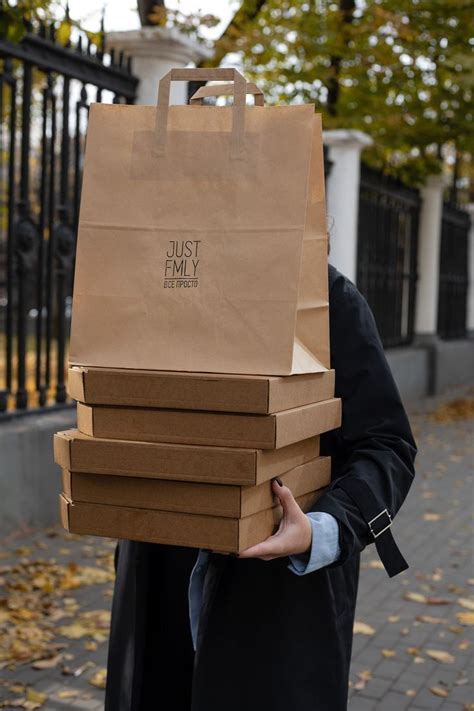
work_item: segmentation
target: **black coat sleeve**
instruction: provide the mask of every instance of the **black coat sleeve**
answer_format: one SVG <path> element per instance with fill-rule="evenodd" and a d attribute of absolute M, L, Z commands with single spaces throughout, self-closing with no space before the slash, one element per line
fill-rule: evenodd
<path fill-rule="evenodd" d="M 356 487 L 362 479 L 361 491 L 365 489 L 364 483 L 370 487 L 380 511 L 386 508 L 392 518 L 396 515 L 408 492 L 414 477 L 415 441 L 398 391 L 385 356 L 372 313 L 365 299 L 347 278 L 336 272 L 330 291 L 331 366 L 336 370 L 336 396 L 342 398 L 342 426 L 322 438 L 321 453 L 332 455 L 332 484 L 312 510 L 329 512 L 339 521 L 341 556 L 334 565 L 342 564 L 352 555 L 359 552 L 374 539 L 367 522 L 355 500 L 339 485 L 350 477 L 359 481 L 349 484 Z"/>

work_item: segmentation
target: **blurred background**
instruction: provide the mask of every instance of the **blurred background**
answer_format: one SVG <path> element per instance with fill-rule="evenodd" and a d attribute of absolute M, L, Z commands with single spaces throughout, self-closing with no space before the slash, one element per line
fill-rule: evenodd
<path fill-rule="evenodd" d="M 0 599 L 0 628 L 6 643 L 0 650 L 0 696 L 24 708 L 100 708 L 112 567 L 112 543 L 65 537 L 56 530 L 58 476 L 52 460 L 52 432 L 74 426 L 75 412 L 67 394 L 66 372 L 77 227 L 88 110 L 92 102 L 156 104 L 158 80 L 172 67 L 236 66 L 263 89 L 268 104 L 313 103 L 323 116 L 327 210 L 332 263 L 356 283 L 373 310 L 386 353 L 419 440 L 421 477 L 405 514 L 404 532 L 416 566 L 388 594 L 372 552 L 367 555 L 363 615 L 357 630 L 351 709 L 474 708 L 465 670 L 471 643 L 463 635 L 473 623 L 473 605 L 462 564 L 471 549 L 470 488 L 472 469 L 474 342 L 473 45 L 472 3 L 466 0 L 243 0 L 146 0 L 102 3 L 95 0 L 1 0 L 0 5 L 0 535 L 6 543 L 0 577 L 6 595 Z M 58 621 L 61 616 L 79 618 L 78 628 L 60 631 L 32 610 L 53 606 Z M 173 84 L 172 102 L 185 104 L 200 85 Z M 426 605 L 462 602 L 447 615 L 435 616 Z M 439 657 L 423 654 L 420 646 L 432 633 Z M 406 612 L 402 599 L 420 607 Z"/>
<path fill-rule="evenodd" d="M 99 5 L 95 0 L 73 0 L 68 4 L 52 0 L 3 2 L 1 52 L 0 246 L 0 415 L 67 403 L 64 365 L 67 355 L 75 245 L 88 108 L 93 101 L 156 104 L 158 79 L 173 66 L 237 66 L 264 90 L 268 104 L 312 102 L 323 115 L 328 220 L 331 242 L 331 261 L 357 284 L 372 308 L 402 395 L 408 400 L 443 391 L 447 386 L 464 384 L 472 373 L 474 316 L 472 225 L 472 123 L 473 44 L 470 2 L 447 0 L 430 5 L 414 0 L 284 2 L 280 0 L 234 2 L 148 1 Z M 173 84 L 173 102 L 186 102 L 198 85 Z"/>

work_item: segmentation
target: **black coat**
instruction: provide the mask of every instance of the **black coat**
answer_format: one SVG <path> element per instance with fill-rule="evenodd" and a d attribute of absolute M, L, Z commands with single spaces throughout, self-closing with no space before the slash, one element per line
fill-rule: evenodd
<path fill-rule="evenodd" d="M 343 399 L 342 428 L 321 436 L 321 453 L 332 456 L 332 484 L 313 509 L 332 513 L 339 520 L 341 556 L 335 564 L 300 578 L 287 569 L 288 559 L 279 559 L 269 562 L 212 554 L 206 579 L 197 650 L 194 656 L 189 630 L 187 595 L 189 575 L 196 558 L 195 550 L 126 541 L 119 542 L 109 653 L 105 711 L 290 711 L 343 711 L 347 706 L 348 679 L 359 568 L 359 552 L 374 540 L 367 521 L 385 508 L 392 517 L 398 512 L 414 478 L 415 443 L 368 305 L 350 281 L 330 267 L 330 325 L 332 366 L 336 371 L 336 395 Z M 378 550 L 391 574 L 402 568 L 390 545 L 392 536 L 388 530 L 377 539 Z M 386 524 L 386 513 L 379 519 L 372 526 L 376 532 Z"/>

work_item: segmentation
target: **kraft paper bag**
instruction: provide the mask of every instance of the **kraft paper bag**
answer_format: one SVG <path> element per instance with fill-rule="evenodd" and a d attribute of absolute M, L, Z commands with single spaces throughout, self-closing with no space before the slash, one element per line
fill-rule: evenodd
<path fill-rule="evenodd" d="M 85 160 L 74 285 L 70 364 L 104 367 L 274 375 L 319 372 L 329 368 L 327 252 L 321 119 L 310 105 L 263 107 L 261 93 L 251 84 L 248 91 L 257 95 L 256 106 L 246 106 L 246 79 L 234 69 L 174 69 L 160 81 L 158 106 L 94 104 L 91 108 Z M 170 80 L 217 80 L 232 81 L 233 106 L 169 106 Z M 230 92 L 228 87 L 204 87 L 200 96 Z"/>

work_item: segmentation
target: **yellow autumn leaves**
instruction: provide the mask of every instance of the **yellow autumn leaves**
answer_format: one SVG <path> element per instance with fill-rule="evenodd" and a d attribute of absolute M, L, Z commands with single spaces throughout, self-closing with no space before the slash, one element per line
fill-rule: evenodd
<path fill-rule="evenodd" d="M 85 586 L 112 582 L 114 578 L 112 552 L 108 549 L 98 560 L 99 565 L 79 565 L 75 563 L 60 564 L 51 559 L 31 560 L 28 556 L 30 552 L 28 548 L 19 548 L 18 552 L 20 557 L 16 564 L 0 566 L 0 575 L 6 595 L 0 598 L 0 669 L 6 666 L 11 670 L 18 663 L 35 663 L 35 668 L 45 668 L 54 666 L 55 661 L 65 644 L 57 641 L 58 634 L 74 639 L 85 637 L 94 643 L 107 641 L 110 614 L 106 609 L 80 613 L 77 601 L 69 593 Z"/>

